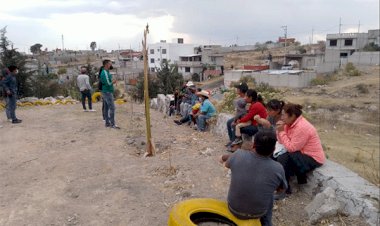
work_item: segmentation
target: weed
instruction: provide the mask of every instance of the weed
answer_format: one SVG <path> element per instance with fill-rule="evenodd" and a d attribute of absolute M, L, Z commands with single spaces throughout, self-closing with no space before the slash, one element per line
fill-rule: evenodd
<path fill-rule="evenodd" d="M 345 69 L 346 76 L 347 75 L 351 77 L 354 76 L 360 76 L 361 74 L 359 70 L 357 69 L 356 68 L 352 63 L 347 63 Z"/>
<path fill-rule="evenodd" d="M 368 85 L 362 83 L 357 85 L 356 86 L 357 90 L 358 89 L 361 94 L 368 94 L 369 92 Z"/>

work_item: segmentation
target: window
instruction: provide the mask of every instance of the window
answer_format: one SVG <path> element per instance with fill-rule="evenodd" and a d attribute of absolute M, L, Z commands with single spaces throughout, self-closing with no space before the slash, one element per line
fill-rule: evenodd
<path fill-rule="evenodd" d="M 162 49 L 162 54 L 166 54 L 166 49 Z"/>
<path fill-rule="evenodd" d="M 185 67 L 185 72 L 190 72 L 190 67 Z"/>
<path fill-rule="evenodd" d="M 344 45 L 347 46 L 352 46 L 353 44 L 353 39 L 345 39 L 344 41 Z"/>
<path fill-rule="evenodd" d="M 154 54 L 154 49 L 150 49 L 150 54 Z"/>
<path fill-rule="evenodd" d="M 340 57 L 343 58 L 347 58 L 348 57 L 348 53 L 340 53 Z"/>
<path fill-rule="evenodd" d="M 151 58 L 150 61 L 150 63 L 155 63 L 155 62 L 154 58 Z"/>
<path fill-rule="evenodd" d="M 331 41 L 330 39 L 330 46 L 337 46 L 337 40 L 336 39 L 332 39 Z"/>

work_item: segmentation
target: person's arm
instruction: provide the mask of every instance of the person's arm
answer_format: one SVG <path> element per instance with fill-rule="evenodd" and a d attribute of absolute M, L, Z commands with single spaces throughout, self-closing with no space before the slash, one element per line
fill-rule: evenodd
<path fill-rule="evenodd" d="M 222 155 L 221 154 L 220 159 L 219 161 L 222 165 L 223 163 L 226 168 L 230 168 L 230 166 L 228 160 L 229 159 L 231 155 L 229 154 L 224 154 L 226 155 Z"/>
<path fill-rule="evenodd" d="M 108 73 L 107 74 L 106 70 L 103 70 L 101 74 L 101 79 L 102 83 L 107 85 L 110 86 L 113 84 L 113 80 L 112 82 L 111 78 L 109 78 Z"/>
<path fill-rule="evenodd" d="M 293 152 L 301 150 L 305 145 L 308 141 L 309 137 L 309 131 L 305 131 L 305 129 L 303 128 L 297 127 L 299 128 L 294 128 L 294 131 L 291 137 L 288 135 L 286 131 L 282 130 L 281 131 L 281 127 L 277 129 L 277 136 L 279 140 L 280 143 L 286 148 L 288 152 Z"/>
<path fill-rule="evenodd" d="M 11 95 L 12 94 L 10 89 L 9 84 L 11 83 L 11 79 L 12 79 L 9 74 L 8 77 L 7 75 L 3 81 L 3 87 L 7 95 Z"/>
<path fill-rule="evenodd" d="M 270 128 L 271 126 L 271 124 L 267 119 L 261 118 L 257 113 L 254 117 L 254 119 L 257 123 L 261 125 L 265 128 Z"/>
<path fill-rule="evenodd" d="M 89 76 L 86 76 L 85 83 L 88 90 L 92 90 L 92 88 L 89 82 Z"/>
<path fill-rule="evenodd" d="M 248 113 L 243 116 L 242 118 L 237 121 L 238 123 L 241 122 L 246 122 L 252 120 L 255 114 L 256 116 L 257 112 L 257 111 L 254 106 L 251 106 Z"/>

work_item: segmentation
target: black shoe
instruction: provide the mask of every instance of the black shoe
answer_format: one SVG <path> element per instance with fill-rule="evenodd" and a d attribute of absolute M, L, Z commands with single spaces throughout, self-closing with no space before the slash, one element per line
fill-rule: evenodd
<path fill-rule="evenodd" d="M 225 147 L 230 147 L 232 143 L 232 141 L 229 141 L 226 145 L 225 143 Z"/>
<path fill-rule="evenodd" d="M 116 129 L 120 129 L 120 127 L 116 125 L 112 125 L 114 126 L 111 126 L 111 128 Z"/>
<path fill-rule="evenodd" d="M 174 120 L 174 122 L 178 125 L 183 125 L 181 124 L 183 123 L 178 120 Z"/>
<path fill-rule="evenodd" d="M 111 127 L 111 125 L 109 124 L 105 124 L 105 127 Z"/>
<path fill-rule="evenodd" d="M 241 137 L 238 137 L 230 144 L 233 145 L 241 144 L 243 141 Z"/>
<path fill-rule="evenodd" d="M 16 120 L 12 120 L 13 125 L 14 124 L 17 124 L 22 122 L 22 120 L 18 119 L 14 119 Z"/>

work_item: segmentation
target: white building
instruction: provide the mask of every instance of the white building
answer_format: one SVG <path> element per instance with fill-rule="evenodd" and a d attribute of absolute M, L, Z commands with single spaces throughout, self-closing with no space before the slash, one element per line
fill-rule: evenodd
<path fill-rule="evenodd" d="M 181 38 L 175 39 L 173 43 L 168 43 L 164 40 L 158 43 L 152 44 L 148 44 L 148 64 L 150 71 L 155 72 L 156 72 L 156 68 L 160 68 L 162 59 L 163 60 L 167 60 L 174 64 L 180 61 L 180 56 L 185 56 L 194 54 L 194 48 L 198 46 L 199 45 L 191 44 L 184 44 L 182 37 Z"/>

